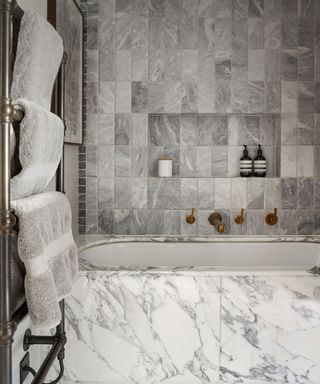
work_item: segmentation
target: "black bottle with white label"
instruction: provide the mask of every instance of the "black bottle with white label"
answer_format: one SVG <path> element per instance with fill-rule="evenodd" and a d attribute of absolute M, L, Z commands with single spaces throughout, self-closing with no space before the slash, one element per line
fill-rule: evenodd
<path fill-rule="evenodd" d="M 254 172 L 254 176 L 259 177 L 264 177 L 266 176 L 267 166 L 265 157 L 264 157 L 262 152 L 261 145 L 259 145 L 259 147 L 257 151 L 257 155 L 254 160 L 253 164 Z"/>
<path fill-rule="evenodd" d="M 253 165 L 252 160 L 248 154 L 247 146 L 245 144 L 244 147 L 243 155 L 240 160 L 240 176 L 243 177 L 251 177 L 253 173 L 252 167 Z"/>

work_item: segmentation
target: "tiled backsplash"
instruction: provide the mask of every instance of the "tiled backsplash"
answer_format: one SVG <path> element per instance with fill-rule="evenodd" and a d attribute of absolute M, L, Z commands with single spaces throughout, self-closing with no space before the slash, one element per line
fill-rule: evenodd
<path fill-rule="evenodd" d="M 85 145 L 81 148 L 79 188 L 80 198 L 79 228 L 81 233 L 152 234 L 216 234 L 206 219 L 213 209 L 223 210 L 229 234 L 303 234 L 320 233 L 320 51 L 320 2 L 315 0 L 89 0 L 82 0 L 87 7 L 87 133 Z M 268 163 L 268 179 L 251 178 L 247 180 L 238 178 L 242 144 L 248 144 L 251 157 L 255 154 L 258 142 L 262 144 Z M 173 179 L 157 179 L 157 159 L 165 155 L 173 158 Z M 279 208 L 279 222 L 274 228 L 264 225 L 264 215 L 274 208 Z M 237 226 L 232 219 L 240 208 L 247 208 L 245 224 Z M 184 218 L 192 207 L 198 208 L 196 225 L 187 225 Z"/>

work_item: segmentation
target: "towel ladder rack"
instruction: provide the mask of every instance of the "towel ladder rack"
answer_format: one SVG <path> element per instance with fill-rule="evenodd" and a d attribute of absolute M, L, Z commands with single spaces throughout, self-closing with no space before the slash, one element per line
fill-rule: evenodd
<path fill-rule="evenodd" d="M 10 180 L 11 176 L 10 157 L 10 130 L 12 122 L 23 120 L 23 112 L 19 106 L 13 105 L 10 95 L 10 91 L 12 79 L 12 63 L 15 53 L 18 32 L 21 19 L 24 13 L 15 0 L 0 0 L 0 384 L 12 384 L 12 346 L 14 334 L 18 324 L 22 321 L 27 313 L 27 306 L 25 302 L 13 315 L 12 313 L 11 260 L 11 248 L 10 243 L 16 220 L 11 210 L 10 203 Z M 64 346 L 66 342 L 64 323 L 64 299 L 60 303 L 62 320 L 56 329 L 55 335 L 46 337 L 28 335 L 25 340 L 25 348 L 33 344 L 50 344 L 51 348 L 39 370 L 35 372 L 31 369 L 35 375 L 32 384 L 42 384 L 55 359 L 59 358 L 61 370 L 59 376 L 53 383 L 59 382 L 63 371 Z M 57 83 L 56 112 L 63 120 L 64 114 L 64 78 L 65 56 L 59 72 Z M 56 178 L 57 191 L 64 192 L 64 156 L 62 156 Z"/>

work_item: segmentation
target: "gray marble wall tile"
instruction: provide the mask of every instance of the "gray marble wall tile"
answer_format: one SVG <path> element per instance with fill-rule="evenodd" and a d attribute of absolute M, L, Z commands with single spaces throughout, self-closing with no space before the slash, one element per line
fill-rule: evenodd
<path fill-rule="evenodd" d="M 198 85 L 198 112 L 201 113 L 213 113 L 215 109 L 215 83 L 213 82 L 199 82 Z"/>
<path fill-rule="evenodd" d="M 198 207 L 198 180 L 195 178 L 182 178 L 181 181 L 181 196 L 180 207 L 184 209 L 190 209 L 196 207 Z"/>
<path fill-rule="evenodd" d="M 149 49 L 152 50 L 159 50 L 165 48 L 165 21 L 164 17 L 149 17 Z"/>
<path fill-rule="evenodd" d="M 215 177 L 227 177 L 228 175 L 228 147 L 226 146 L 213 146 L 212 149 L 212 176 Z"/>
<path fill-rule="evenodd" d="M 177 48 L 181 46 L 181 16 L 182 0 L 172 2 L 170 1 L 166 1 L 165 8 L 166 23 L 165 28 L 165 44 L 166 48 Z"/>
<path fill-rule="evenodd" d="M 106 145 L 99 145 L 99 154 L 98 158 L 99 158 L 98 168 L 99 178 L 110 178 L 114 177 L 114 146 Z"/>
<path fill-rule="evenodd" d="M 186 217 L 190 214 L 190 210 L 182 210 L 180 211 L 180 215 L 181 225 L 180 223 L 181 233 L 183 235 L 189 236 L 193 236 L 197 235 L 198 231 L 198 211 L 196 211 L 196 219 L 195 223 L 191 224 L 187 223 L 186 221 Z"/>
<path fill-rule="evenodd" d="M 313 81 L 314 79 L 314 50 L 312 49 L 304 49 L 299 52 L 298 63 L 298 76 L 300 81 Z"/>
<path fill-rule="evenodd" d="M 100 0 L 98 4 L 98 8 L 99 14 L 98 13 L 99 23 L 99 40 L 98 38 L 100 52 L 106 50 L 114 49 L 115 43 L 115 2 L 105 1 Z M 110 78 L 105 80 L 111 80 Z"/>
<path fill-rule="evenodd" d="M 164 156 L 164 147 L 156 146 L 148 146 L 148 175 L 152 177 L 157 177 L 158 175 L 158 159 Z"/>
<path fill-rule="evenodd" d="M 115 208 L 126 209 L 130 209 L 131 207 L 132 185 L 132 180 L 129 178 L 121 178 L 117 177 L 119 178 L 115 178 Z"/>
<path fill-rule="evenodd" d="M 214 199 L 215 179 L 211 178 L 199 178 L 198 181 L 198 204 L 199 209 L 212 209 L 214 206 Z"/>
<path fill-rule="evenodd" d="M 266 0 L 264 6 L 264 15 L 267 17 L 271 16 L 275 16 L 277 17 L 281 16 L 281 12 L 282 8 L 281 0 Z"/>
<path fill-rule="evenodd" d="M 199 47 L 200 49 L 204 49 L 213 48 L 215 44 L 215 23 L 213 18 L 208 18 L 208 16 L 205 17 L 207 18 L 200 18 L 199 21 L 199 36 L 198 34 L 199 42 Z M 213 10 L 213 3 L 211 3 L 212 8 Z"/>
<path fill-rule="evenodd" d="M 215 77 L 215 54 L 214 49 L 199 49 L 198 52 L 198 77 L 199 81 L 207 81 L 211 82 L 214 81 Z"/>
<path fill-rule="evenodd" d="M 296 114 L 282 114 L 281 119 L 281 143 L 282 145 L 291 144 L 297 144 L 298 123 L 297 116 Z"/>
<path fill-rule="evenodd" d="M 88 29 L 87 38 L 87 48 L 90 49 L 98 49 L 98 40 L 99 42 L 98 35 L 98 16 L 97 14 L 93 14 L 87 17 L 87 31 Z"/>
<path fill-rule="evenodd" d="M 148 86 L 146 82 L 132 82 L 132 112 L 135 113 L 144 113 L 148 111 Z"/>
<path fill-rule="evenodd" d="M 99 113 L 113 113 L 115 109 L 115 83 L 113 82 L 106 82 L 100 81 L 99 84 Z"/>
<path fill-rule="evenodd" d="M 116 13 L 119 14 L 124 15 L 129 14 L 129 16 L 132 12 L 132 4 L 130 0 L 116 0 Z"/>
<path fill-rule="evenodd" d="M 289 112 L 297 112 L 298 108 L 298 91 L 297 82 L 287 81 L 282 81 L 281 84 L 281 108 L 282 112 L 286 113 Z"/>
<path fill-rule="evenodd" d="M 231 77 L 231 51 L 229 50 L 216 50 L 215 53 L 215 73 L 216 79 L 225 79 L 229 80 Z"/>
<path fill-rule="evenodd" d="M 320 211 L 318 210 L 316 211 L 314 211 L 314 229 L 313 233 L 316 235 L 319 235 L 320 233 Z"/>
<path fill-rule="evenodd" d="M 243 81 L 247 81 L 248 79 L 248 54 L 247 50 L 233 50 L 232 53 L 231 72 L 232 76 L 232 80 Z"/>
<path fill-rule="evenodd" d="M 136 50 L 139 49 L 147 49 L 149 41 L 148 40 L 148 21 L 146 17 L 142 16 L 135 16 L 137 17 L 133 17 L 132 38 L 132 49 Z"/>
<path fill-rule="evenodd" d="M 195 147 L 193 146 L 181 146 L 180 149 L 180 176 L 183 177 L 190 177 L 197 176 L 197 152 Z"/>
<path fill-rule="evenodd" d="M 300 145 L 299 147 L 298 145 L 297 160 L 297 167 L 298 165 L 297 175 L 300 177 L 313 177 L 314 175 L 314 150 L 313 146 L 304 146 Z"/>
<path fill-rule="evenodd" d="M 264 106 L 264 111 L 267 113 L 280 113 L 281 107 L 281 83 L 279 82 L 270 82 L 270 81 L 265 83 L 265 87 Z"/>
<path fill-rule="evenodd" d="M 99 55 L 99 80 L 102 81 L 114 81 L 115 79 L 115 51 L 113 50 L 103 50 L 103 52 L 100 48 Z"/>
<path fill-rule="evenodd" d="M 131 143 L 132 129 L 132 123 L 131 114 L 116 114 L 115 117 L 115 144 L 118 145 L 128 145 Z"/>
<path fill-rule="evenodd" d="M 159 209 L 164 208 L 165 204 L 166 188 L 165 183 L 165 179 L 163 178 L 149 178 L 148 195 L 148 207 L 152 209 Z"/>
<path fill-rule="evenodd" d="M 314 143 L 318 145 L 320 144 L 320 113 L 319 115 L 318 113 L 314 115 Z"/>
<path fill-rule="evenodd" d="M 283 235 L 296 235 L 297 233 L 297 226 L 296 211 L 294 210 L 283 210 L 279 212 L 280 230 L 280 234 Z"/>
<path fill-rule="evenodd" d="M 115 231 L 116 233 L 122 235 L 126 235 L 130 234 L 130 210 L 116 210 L 114 211 Z"/>
<path fill-rule="evenodd" d="M 182 0 L 182 8 L 181 31 L 181 47 L 184 49 L 196 49 L 198 42 L 198 3 L 190 0 Z"/>
<path fill-rule="evenodd" d="M 215 181 L 215 197 L 214 202 L 216 210 L 217 209 L 230 209 L 231 199 L 231 179 L 227 178 L 216 178 Z"/>
<path fill-rule="evenodd" d="M 248 184 L 246 179 L 244 178 L 233 178 L 231 182 L 231 208 L 234 209 L 242 209 L 240 208 L 246 209 L 247 207 L 247 186 Z"/>
<path fill-rule="evenodd" d="M 265 29 L 265 48 L 268 49 L 280 49 L 281 47 L 281 19 L 278 17 L 266 17 L 265 19 L 264 17 Z"/>
<path fill-rule="evenodd" d="M 298 0 L 282 0 L 282 16 L 285 17 L 293 18 L 298 16 Z"/>
<path fill-rule="evenodd" d="M 199 0 L 198 9 L 198 14 L 199 18 L 213 18 L 214 16 L 214 4 L 212 0 Z"/>
<path fill-rule="evenodd" d="M 238 20 L 233 20 L 232 27 L 232 49 L 247 49 L 248 47 L 248 19 L 240 19 Z"/>
<path fill-rule="evenodd" d="M 299 178 L 297 181 L 297 195 L 298 209 L 312 209 L 313 205 L 313 179 L 311 178 Z"/>
<path fill-rule="evenodd" d="M 248 17 L 249 5 L 249 0 L 232 0 L 232 18 L 235 20 L 237 20 L 241 18 L 244 18 Z"/>
<path fill-rule="evenodd" d="M 87 113 L 97 113 L 98 111 L 98 83 L 96 82 L 87 82 L 87 87 L 86 91 L 87 95 L 86 108 Z"/>
<path fill-rule="evenodd" d="M 218 50 L 224 50 L 228 51 L 232 49 L 232 25 L 228 20 L 222 19 L 215 19 L 215 48 Z"/>
<path fill-rule="evenodd" d="M 148 212 L 147 233 L 149 234 L 153 234 L 155 235 L 164 233 L 164 211 L 162 210 L 149 210 Z"/>
<path fill-rule="evenodd" d="M 313 145 L 314 143 L 315 134 L 314 127 L 314 115 L 312 114 L 299 114 L 298 117 L 298 144 L 307 145 Z"/>
<path fill-rule="evenodd" d="M 145 234 L 147 233 L 147 229 L 148 211 L 146 210 L 131 210 L 130 213 L 130 234 L 140 235 Z"/>
<path fill-rule="evenodd" d="M 182 107 L 182 82 L 172 81 L 169 80 L 165 82 L 165 102 L 164 109 L 166 113 L 181 113 Z"/>
<path fill-rule="evenodd" d="M 264 14 L 264 0 L 249 0 L 249 17 L 262 17 Z"/>
<path fill-rule="evenodd" d="M 165 184 L 165 208 L 168 209 L 180 209 L 181 207 L 181 179 L 179 178 L 167 178 Z"/>
<path fill-rule="evenodd" d="M 147 164 L 148 156 L 148 147 L 146 146 L 132 146 L 131 149 L 131 175 L 134 176 L 147 176 L 148 174 L 148 168 Z"/>
<path fill-rule="evenodd" d="M 227 113 L 231 112 L 231 81 L 227 79 L 222 79 L 220 78 L 216 80 L 215 99 L 215 111 L 220 113 L 227 112 Z"/>
<path fill-rule="evenodd" d="M 131 176 L 131 149 L 129 146 L 125 145 L 118 145 L 116 146 L 115 147 L 115 176 L 118 177 L 127 177 Z"/>
<path fill-rule="evenodd" d="M 281 179 L 279 178 L 269 178 L 265 179 L 265 185 L 264 204 L 264 208 L 267 209 L 280 208 L 281 206 Z"/>
<path fill-rule="evenodd" d="M 148 112 L 151 113 L 159 113 L 164 112 L 165 102 L 165 84 L 161 83 L 157 84 L 151 83 L 149 83 L 148 90 Z"/>
<path fill-rule="evenodd" d="M 264 23 L 263 18 L 259 17 L 255 17 L 257 18 L 249 18 L 248 21 L 248 48 L 251 49 L 264 49 Z"/>
<path fill-rule="evenodd" d="M 196 50 L 190 50 L 192 49 L 186 50 L 185 49 L 181 51 L 182 74 L 182 80 L 185 81 L 197 81 L 198 77 L 198 51 Z"/>
<path fill-rule="evenodd" d="M 99 178 L 98 183 L 98 209 L 101 210 L 107 210 L 113 208 L 114 202 L 114 179 L 112 178 Z"/>
<path fill-rule="evenodd" d="M 232 0 L 215 0 L 214 3 L 214 17 L 216 18 L 227 19 L 231 19 L 232 17 Z"/>
<path fill-rule="evenodd" d="M 300 81 L 298 84 L 298 111 L 302 113 L 313 113 L 314 111 L 314 83 L 309 81 Z"/>
<path fill-rule="evenodd" d="M 176 210 L 166 210 L 164 213 L 164 233 L 170 235 L 177 235 L 181 233 L 181 216 L 180 211 Z"/>
<path fill-rule="evenodd" d="M 318 177 L 314 179 L 314 208 L 318 210 L 320 210 L 320 180 Z"/>
<path fill-rule="evenodd" d="M 276 145 L 276 137 L 275 128 L 276 130 L 275 124 L 274 117 L 270 116 L 260 116 L 259 119 L 260 136 L 260 140 L 259 141 L 261 145 L 268 145 L 268 146 L 272 145 Z"/>
<path fill-rule="evenodd" d="M 265 190 L 264 179 L 254 178 L 249 178 L 248 181 L 248 209 L 263 209 L 264 207 L 264 196 Z"/>
<path fill-rule="evenodd" d="M 99 210 L 98 213 L 98 233 L 101 234 L 113 234 L 115 229 L 114 226 L 114 211 L 110 209 L 106 209 L 108 210 Z"/>
<path fill-rule="evenodd" d="M 248 90 L 248 85 L 247 81 L 242 81 L 232 80 L 231 87 L 231 106 L 232 112 L 237 113 L 244 113 L 248 112 L 249 99 Z"/>
<path fill-rule="evenodd" d="M 132 193 L 131 208 L 139 210 L 142 209 L 147 209 L 148 207 L 148 181 L 147 177 L 136 177 L 132 178 Z"/>
<path fill-rule="evenodd" d="M 155 146 L 149 146 L 149 176 L 158 176 L 158 159 L 161 157 L 166 157 L 172 159 L 173 164 L 172 171 L 173 176 L 180 176 L 180 147 L 176 146 L 167 146 L 163 147 Z"/>
<path fill-rule="evenodd" d="M 146 50 L 134 50 L 132 53 L 132 80 L 135 81 L 146 81 L 148 78 L 148 51 Z"/>
<path fill-rule="evenodd" d="M 116 17 L 116 34 L 115 32 L 116 40 L 116 48 L 119 50 L 126 49 L 130 49 L 132 44 L 132 16 L 128 14 L 118 14 Z"/>
<path fill-rule="evenodd" d="M 98 119 L 99 115 L 95 113 L 88 113 L 87 115 L 86 128 L 86 145 L 93 145 L 97 146 L 98 144 L 98 133 L 97 129 L 98 125 Z"/>
<path fill-rule="evenodd" d="M 147 145 L 148 143 L 148 115 L 146 114 L 133 114 L 131 115 L 131 119 L 132 125 L 131 123 L 132 140 L 132 144 L 136 146 L 139 145 Z"/>
<path fill-rule="evenodd" d="M 297 175 L 297 147 L 295 146 L 282 146 L 281 149 L 281 176 L 284 177 L 296 177 Z"/>
<path fill-rule="evenodd" d="M 182 62 L 181 51 L 182 50 L 174 49 L 166 49 L 165 66 L 165 79 L 168 80 L 177 81 L 181 81 Z"/>
<path fill-rule="evenodd" d="M 314 0 L 299 0 L 298 3 L 298 16 L 301 17 L 313 17 L 314 15 Z"/>
<path fill-rule="evenodd" d="M 116 80 L 119 81 L 131 81 L 132 66 L 132 56 L 131 58 L 132 51 L 130 50 L 120 50 L 116 51 Z"/>
<path fill-rule="evenodd" d="M 97 150 L 97 146 L 87 146 L 87 176 L 90 177 L 95 177 L 98 175 L 97 158 L 98 151 Z"/>
<path fill-rule="evenodd" d="M 115 104 L 115 112 L 118 113 L 130 113 L 131 111 L 131 82 L 116 82 L 115 93 L 116 91 Z"/>
<path fill-rule="evenodd" d="M 229 146 L 228 149 L 228 177 L 239 177 L 239 160 L 242 156 L 243 152 L 243 147 L 241 146 Z"/>
<path fill-rule="evenodd" d="M 281 77 L 283 80 L 290 81 L 297 81 L 298 75 L 298 51 L 294 49 L 288 49 L 282 51 L 281 70 Z"/>
<path fill-rule="evenodd" d="M 311 210 L 298 210 L 296 215 L 297 225 L 297 234 L 300 235 L 306 235 L 311 234 L 313 233 L 314 217 L 314 212 Z"/>
<path fill-rule="evenodd" d="M 263 112 L 264 108 L 264 93 L 265 91 L 264 86 L 264 82 L 258 81 L 249 81 L 248 84 L 248 111 L 252 113 L 256 113 Z"/>
<path fill-rule="evenodd" d="M 313 49 L 314 45 L 314 22 L 313 18 L 300 18 L 298 21 L 298 44 L 299 48 L 306 48 Z"/>
<path fill-rule="evenodd" d="M 99 61 L 98 63 L 99 53 L 97 49 L 95 50 L 87 50 L 87 81 L 92 82 L 97 82 L 98 80 L 98 67 Z"/>
<path fill-rule="evenodd" d="M 197 139 L 197 133 L 196 135 L 197 127 L 197 119 L 199 119 L 195 116 L 181 116 L 180 119 L 180 141 L 181 145 L 187 145 L 192 146 L 196 145 Z"/>
<path fill-rule="evenodd" d="M 198 102 L 198 82 L 189 81 L 187 82 L 183 82 L 182 87 L 182 112 L 186 113 L 191 112 L 195 113 L 197 112 Z"/>
<path fill-rule="evenodd" d="M 234 210 L 230 212 L 230 234 L 236 236 L 246 235 L 247 233 L 247 214 L 245 211 L 244 216 L 244 222 L 241 224 L 239 224 L 235 223 L 234 218 L 240 214 L 239 210 Z"/>
<path fill-rule="evenodd" d="M 208 146 L 213 145 L 213 122 L 214 118 L 213 117 L 205 116 L 198 116 L 197 120 L 196 137 L 196 145 L 201 146 Z"/>
<path fill-rule="evenodd" d="M 164 80 L 165 62 L 165 51 L 163 50 L 149 50 L 149 81 L 154 82 L 160 82 Z"/>
<path fill-rule="evenodd" d="M 262 210 L 249 210 L 246 212 L 247 228 L 247 234 L 250 235 L 259 235 L 263 234 L 264 228 L 264 211 Z"/>
<path fill-rule="evenodd" d="M 248 54 L 248 77 L 250 81 L 264 81 L 265 79 L 265 73 L 264 54 L 264 50 L 256 49 L 249 49 Z"/>
<path fill-rule="evenodd" d="M 198 213 L 198 234 L 201 235 L 216 235 L 216 231 L 214 229 L 210 224 L 208 220 L 209 215 L 213 212 L 212 211 L 206 210 L 199 210 Z"/>
<path fill-rule="evenodd" d="M 288 209 L 290 210 L 297 209 L 297 179 L 293 178 L 283 178 L 282 181 L 282 209 Z"/>
<path fill-rule="evenodd" d="M 282 48 L 285 49 L 293 49 L 298 47 L 298 20 L 289 18 L 287 19 L 282 19 Z"/>
<path fill-rule="evenodd" d="M 280 50 L 276 49 L 268 49 L 266 50 L 265 51 L 265 77 L 266 81 L 280 81 Z"/>
<path fill-rule="evenodd" d="M 314 168 L 314 175 L 315 177 L 319 177 L 320 175 L 320 165 L 319 167 L 320 161 L 320 147 L 319 145 L 315 145 L 317 146 L 314 146 L 314 163 L 316 166 Z"/>
<path fill-rule="evenodd" d="M 197 177 L 211 177 L 212 173 L 212 148 L 203 146 L 201 147 L 196 147 L 196 173 Z"/>
<path fill-rule="evenodd" d="M 178 145 L 180 142 L 180 120 L 178 116 L 150 116 L 149 121 L 149 140 L 151 144 L 156 146 L 171 145 Z"/>

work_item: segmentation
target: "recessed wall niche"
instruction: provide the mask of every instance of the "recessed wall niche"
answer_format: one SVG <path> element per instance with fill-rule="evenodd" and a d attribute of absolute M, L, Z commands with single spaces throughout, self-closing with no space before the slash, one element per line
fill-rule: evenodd
<path fill-rule="evenodd" d="M 262 145 L 264 155 L 267 161 L 267 177 L 280 177 L 280 131 L 279 116 L 272 114 L 255 115 L 251 114 L 168 114 L 150 114 L 148 118 L 149 176 L 157 177 L 157 160 L 162 157 L 167 157 L 173 159 L 173 177 L 239 177 L 239 162 L 243 152 L 243 145 L 247 145 L 250 157 L 254 158 L 257 152 L 258 144 Z"/>

